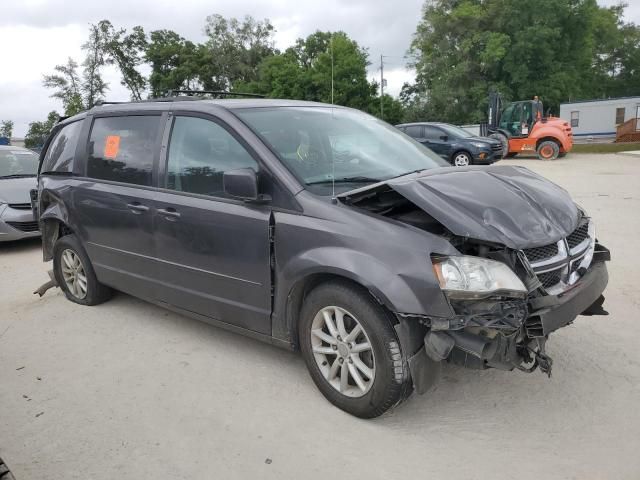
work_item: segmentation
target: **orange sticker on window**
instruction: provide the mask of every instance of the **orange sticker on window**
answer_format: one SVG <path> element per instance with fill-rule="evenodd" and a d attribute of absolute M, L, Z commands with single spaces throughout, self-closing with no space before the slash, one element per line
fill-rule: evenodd
<path fill-rule="evenodd" d="M 120 141 L 120 136 L 116 135 L 111 135 L 106 137 L 104 149 L 104 159 L 115 159 L 119 151 Z"/>

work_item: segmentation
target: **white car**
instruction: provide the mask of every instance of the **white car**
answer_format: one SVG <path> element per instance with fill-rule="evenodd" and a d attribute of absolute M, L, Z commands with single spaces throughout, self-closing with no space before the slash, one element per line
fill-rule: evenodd
<path fill-rule="evenodd" d="M 37 154 L 24 148 L 9 146 L 0 146 L 0 242 L 40 236 L 37 219 L 36 221 L 31 208 L 30 190 L 36 188 L 37 184 L 36 178 L 39 158 Z"/>

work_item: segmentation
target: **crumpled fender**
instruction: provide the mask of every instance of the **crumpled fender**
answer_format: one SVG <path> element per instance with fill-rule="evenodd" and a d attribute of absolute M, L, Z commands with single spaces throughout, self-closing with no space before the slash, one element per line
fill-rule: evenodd
<path fill-rule="evenodd" d="M 39 196 L 39 202 L 38 211 L 40 212 L 39 221 L 42 237 L 43 259 L 45 261 L 51 260 L 53 256 L 53 248 L 58 238 L 59 232 L 59 221 L 68 225 L 68 212 L 63 202 L 59 202 L 56 196 L 52 195 L 48 190 L 41 190 Z"/>

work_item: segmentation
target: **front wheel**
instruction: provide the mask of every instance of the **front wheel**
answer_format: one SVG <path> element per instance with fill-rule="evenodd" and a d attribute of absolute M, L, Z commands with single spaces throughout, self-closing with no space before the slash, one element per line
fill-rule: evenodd
<path fill-rule="evenodd" d="M 302 353 L 314 383 L 331 403 L 350 414 L 363 418 L 377 417 L 406 398 L 411 392 L 411 381 L 407 363 L 403 361 L 399 343 L 392 325 L 385 310 L 374 301 L 366 290 L 346 282 L 339 281 L 320 285 L 308 295 L 303 306 L 300 320 L 299 339 Z"/>
<path fill-rule="evenodd" d="M 470 154 L 466 152 L 458 152 L 454 154 L 453 159 L 453 165 L 461 167 L 470 165 L 472 163 Z"/>
<path fill-rule="evenodd" d="M 554 160 L 559 157 L 560 149 L 557 143 L 553 141 L 547 140 L 549 141 L 544 141 L 539 144 L 537 150 L 537 155 L 540 160 Z"/>

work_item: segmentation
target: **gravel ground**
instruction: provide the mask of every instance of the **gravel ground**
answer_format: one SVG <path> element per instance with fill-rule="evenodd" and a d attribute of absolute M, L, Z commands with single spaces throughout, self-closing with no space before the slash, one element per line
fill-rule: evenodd
<path fill-rule="evenodd" d="M 401 407 L 374 421 L 358 420 L 331 406 L 314 387 L 300 356 L 179 316 L 121 293 L 100 307 L 81 307 L 67 301 L 57 289 L 40 298 L 30 293 L 47 280 L 48 264 L 42 264 L 38 241 L 0 246 L 0 455 L 18 479 L 133 479 L 340 478 L 557 479 L 640 479 L 640 324 L 640 258 L 637 251 L 640 234 L 640 159 L 617 155 L 571 155 L 559 161 L 515 160 L 508 163 L 525 165 L 567 188 L 595 219 L 600 240 L 613 251 L 606 303 L 609 317 L 580 317 L 575 323 L 553 335 L 547 349 L 555 362 L 551 380 L 539 373 L 488 371 L 478 372 L 445 365 L 441 382 L 429 395 L 413 397 Z"/>

